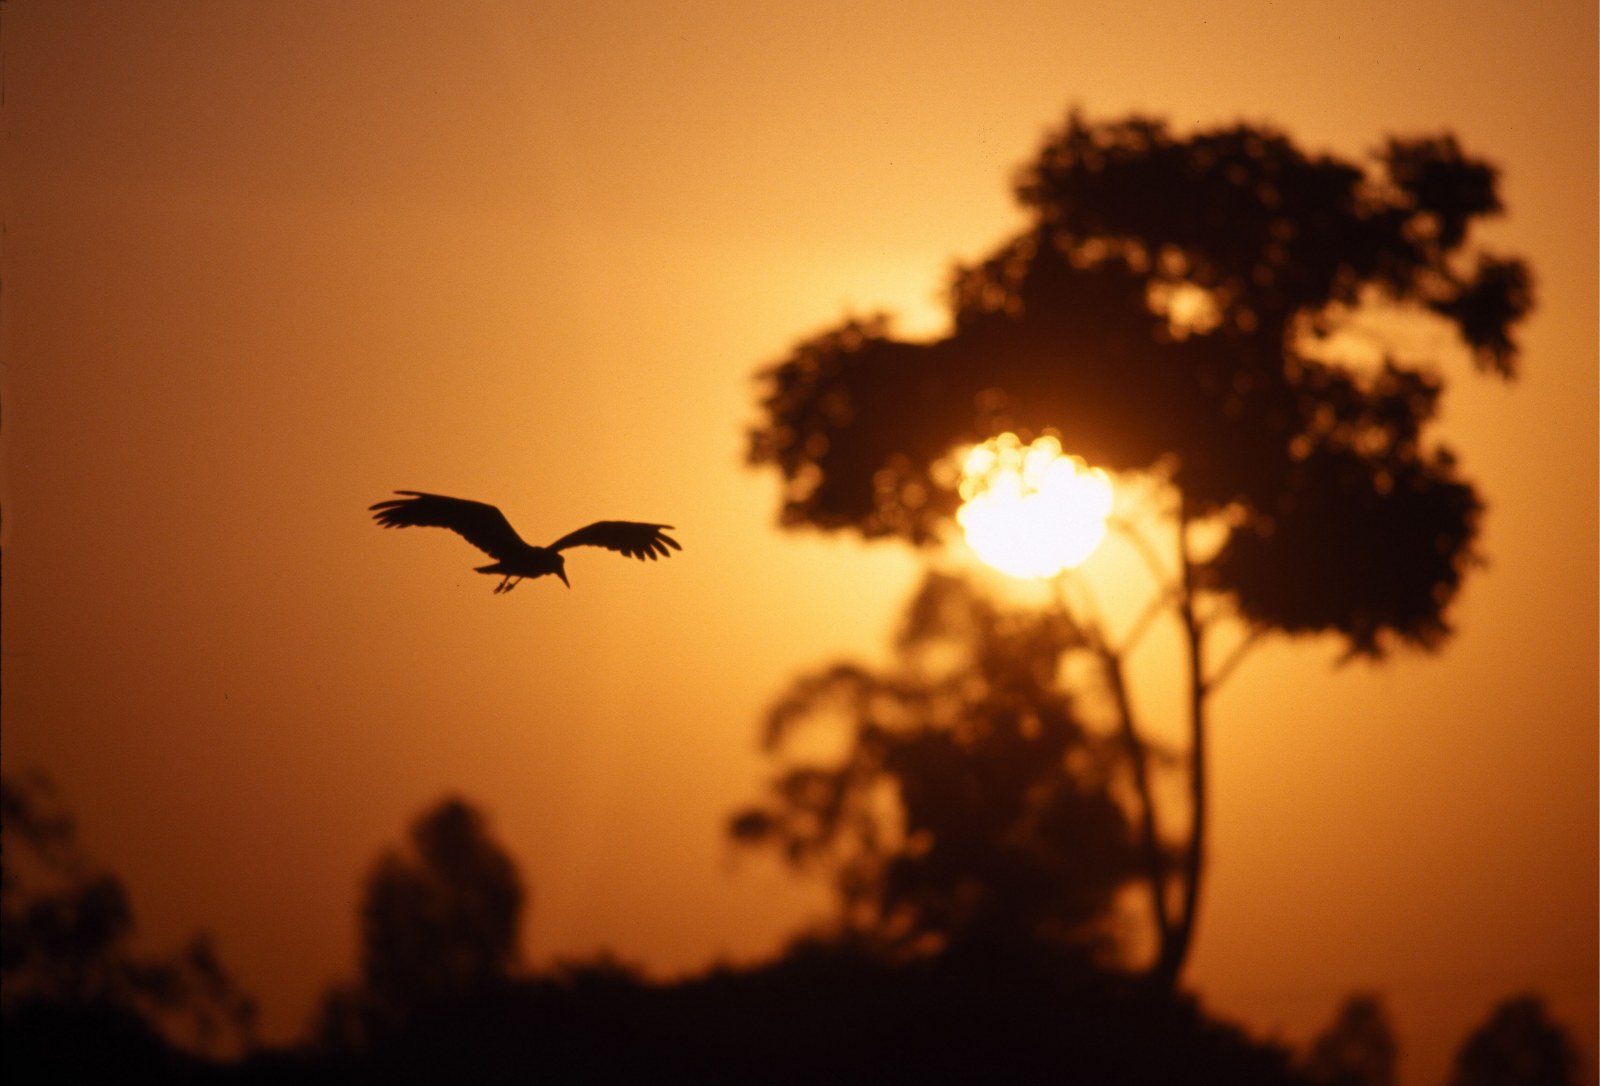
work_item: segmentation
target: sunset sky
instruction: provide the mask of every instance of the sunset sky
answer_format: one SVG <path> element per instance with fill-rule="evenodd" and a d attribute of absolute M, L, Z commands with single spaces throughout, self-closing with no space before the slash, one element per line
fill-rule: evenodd
<path fill-rule="evenodd" d="M 321 988 L 355 971 L 356 904 L 368 866 L 421 809 L 452 791 L 483 807 L 533 891 L 524 944 L 533 968 L 609 949 L 663 977 L 767 954 L 828 906 L 824 890 L 728 845 L 723 826 L 773 768 L 757 747 L 762 712 L 797 672 L 844 655 L 879 660 L 921 566 L 905 547 L 779 532 L 777 477 L 742 465 L 761 367 L 844 314 L 893 310 L 902 334 L 937 334 L 950 263 L 983 255 L 1024 222 L 1008 183 L 1074 104 L 1095 120 L 1151 112 L 1181 131 L 1243 119 L 1275 124 L 1307 148 L 1358 158 L 1391 134 L 1452 132 L 1500 167 L 1507 209 L 1481 240 L 1532 263 L 1539 307 L 1522 331 L 1522 379 L 1508 386 L 1441 352 L 1448 387 L 1439 431 L 1486 498 L 1485 554 L 1451 615 L 1459 632 L 1440 654 L 1340 666 L 1331 642 L 1276 641 L 1252 656 L 1216 699 L 1211 867 L 1189 981 L 1212 1010 L 1293 1042 L 1321 1027 L 1352 988 L 1382 993 L 1402 1034 L 1404 1082 L 1439 1082 L 1452 1049 L 1501 997 L 1535 989 L 1595 1053 L 1597 868 L 1596 19 L 1594 0 L 1396 2 L 768 3 L 6 2 L 3 19 L 4 769 L 43 768 L 58 782 L 95 859 L 125 877 L 148 945 L 169 948 L 201 928 L 263 1005 L 268 1040 L 299 1036 Z M 400 488 L 494 501 L 533 543 L 605 517 L 671 523 L 685 550 L 663 564 L 569 551 L 570 591 L 548 577 L 495 597 L 471 547 L 443 531 L 380 532 L 365 509 Z M 1162 659 L 1141 663 L 1159 717 Z"/>

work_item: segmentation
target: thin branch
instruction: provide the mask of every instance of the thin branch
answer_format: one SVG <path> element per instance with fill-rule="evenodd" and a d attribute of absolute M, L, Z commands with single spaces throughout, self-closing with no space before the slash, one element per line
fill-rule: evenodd
<path fill-rule="evenodd" d="M 1132 650 L 1157 617 L 1165 610 L 1167 606 L 1176 602 L 1174 594 L 1170 592 L 1160 592 L 1153 596 L 1124 636 L 1122 643 L 1116 651 L 1118 655 L 1124 655 Z"/>
<path fill-rule="evenodd" d="M 1145 534 L 1131 521 L 1125 518 L 1111 518 L 1107 523 L 1131 542 L 1139 554 L 1156 585 L 1156 591 L 1124 636 L 1117 652 L 1122 655 L 1131 650 L 1142 638 L 1156 618 L 1167 608 L 1181 604 L 1181 594 L 1185 590 L 1183 584 L 1166 569 L 1160 556 Z"/>
<path fill-rule="evenodd" d="M 1263 627 L 1256 625 L 1250 628 L 1232 649 L 1229 654 L 1208 678 L 1204 682 L 1204 691 L 1208 694 L 1220 687 L 1254 647 L 1258 644 L 1265 632 Z"/>
<path fill-rule="evenodd" d="M 1098 603 L 1086 579 L 1072 575 L 1072 571 L 1067 571 L 1062 575 L 1050 579 L 1051 591 L 1058 610 L 1083 633 L 1091 646 L 1101 646 L 1104 641 L 1104 624 Z M 1083 601 L 1076 609 L 1066 595 L 1065 584 L 1069 578 Z M 1078 611 L 1083 611 L 1083 619 L 1078 618 Z"/>
<path fill-rule="evenodd" d="M 1126 537 L 1133 544 L 1148 568 L 1159 589 L 1163 594 L 1171 592 L 1176 586 L 1177 580 L 1164 566 L 1160 556 L 1142 532 L 1129 519 L 1113 517 L 1107 521 L 1108 525 Z"/>
<path fill-rule="evenodd" d="M 1166 947 L 1172 938 L 1172 925 L 1167 902 L 1165 862 L 1161 849 L 1154 800 L 1149 778 L 1148 750 L 1138 732 L 1122 668 L 1122 657 L 1106 643 L 1093 593 L 1081 579 L 1075 579 L 1087 612 L 1087 621 L 1079 624 L 1089 649 L 1099 658 L 1116 710 L 1119 735 L 1128 753 L 1138 805 L 1141 845 L 1144 856 L 1153 912 L 1161 946 Z M 1070 602 L 1066 596 L 1063 577 L 1052 578 L 1051 585 L 1057 606 L 1075 622 Z"/>
<path fill-rule="evenodd" d="M 1161 849 L 1154 802 L 1148 775 L 1148 751 L 1137 731 L 1123 674 L 1121 657 L 1099 641 L 1095 647 L 1104 668 L 1107 682 L 1116 705 L 1120 735 L 1128 751 L 1136 793 L 1139 801 L 1140 834 L 1153 911 L 1161 947 L 1166 948 L 1172 937 L 1172 923 L 1168 909 L 1165 864 Z"/>

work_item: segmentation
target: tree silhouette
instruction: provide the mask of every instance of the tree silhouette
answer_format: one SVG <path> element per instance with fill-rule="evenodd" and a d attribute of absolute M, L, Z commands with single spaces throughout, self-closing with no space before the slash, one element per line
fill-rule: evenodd
<path fill-rule="evenodd" d="M 0 900 L 0 1004 L 8 1019 L 27 1018 L 38 1032 L 58 1029 L 70 1035 L 74 1019 L 90 1034 L 103 1030 L 135 1035 L 142 1024 L 205 1051 L 249 1049 L 253 1044 L 256 1007 L 224 968 L 208 935 L 197 935 L 179 952 L 165 956 L 134 953 L 135 922 L 130 897 L 120 877 L 95 867 L 83 853 L 75 820 L 62 804 L 53 784 L 41 775 L 0 777 L 0 818 L 5 844 Z M 161 1043 L 152 1035 L 144 1047 L 155 1052 Z M 42 1053 L 41 1060 L 61 1057 Z"/>
<path fill-rule="evenodd" d="M 957 269 L 949 294 L 952 330 L 930 343 L 895 339 L 887 316 L 851 320 L 801 343 L 764 373 L 763 417 L 750 433 L 749 459 L 782 475 L 781 523 L 931 544 L 943 539 L 957 505 L 952 450 L 1006 431 L 1060 433 L 1065 449 L 1100 467 L 1157 482 L 1170 555 L 1129 525 L 1161 586 L 1153 605 L 1176 622 L 1184 640 L 1187 681 L 1189 812 L 1182 864 L 1147 866 L 1150 910 L 1160 947 L 1149 973 L 1175 984 L 1191 946 L 1205 859 L 1207 700 L 1261 634 L 1332 634 L 1354 655 L 1379 659 L 1398 646 L 1439 647 L 1450 633 L 1448 610 L 1475 553 L 1481 502 L 1447 448 L 1424 438 L 1443 386 L 1432 355 L 1459 349 L 1413 336 L 1447 329 L 1481 370 L 1510 379 L 1518 356 L 1512 329 L 1532 305 L 1527 267 L 1469 245 L 1472 224 L 1501 210 L 1494 166 L 1466 155 L 1451 136 L 1390 140 L 1364 163 L 1306 152 L 1272 128 L 1243 124 L 1178 136 L 1150 118 L 1093 123 L 1074 113 L 1017 178 L 1016 192 L 1032 223 L 977 264 Z M 1123 684 L 1122 660 L 1146 622 L 1118 642 L 1081 614 L 1139 781 L 1136 807 L 1148 857 L 1161 852 L 1145 751 Z M 1218 636 L 1232 619 L 1245 633 L 1218 655 Z M 1202 551 L 1198 527 L 1206 526 L 1222 543 Z"/>
<path fill-rule="evenodd" d="M 775 847 L 794 863 L 823 861 L 832 867 L 847 933 L 889 951 L 970 950 L 989 955 L 1044 946 L 1108 950 L 1106 924 L 1114 894 L 1141 869 L 1137 838 L 1113 792 L 1119 751 L 1084 728 L 1057 680 L 1057 660 L 1082 634 L 1059 615 L 1002 611 L 956 577 L 930 575 L 911 607 L 898 644 L 899 666 L 882 675 L 846 663 L 800 679 L 768 716 L 767 743 L 774 751 L 793 745 L 803 724 L 842 723 L 849 747 L 836 765 L 796 760 L 773 781 L 767 803 L 742 811 L 731 824 L 741 842 Z"/>
<path fill-rule="evenodd" d="M 1304 1067 L 1309 1078 L 1323 1086 L 1395 1086 L 1398 1046 L 1393 1027 L 1380 999 L 1373 995 L 1351 995 L 1342 1006 L 1334 1022 L 1314 1040 Z"/>
<path fill-rule="evenodd" d="M 1449 1086 L 1574 1086 L 1578 1081 L 1579 1058 L 1576 1047 L 1562 1027 L 1550 1020 L 1538 996 L 1522 996 L 1506 1000 L 1496 1007 L 1488 1020 L 1468 1037 L 1457 1054 Z"/>
<path fill-rule="evenodd" d="M 463 800 L 450 797 L 423 813 L 411 827 L 407 849 L 384 851 L 367 880 L 361 910 L 361 980 L 355 988 L 333 988 L 325 997 L 318 1029 L 324 1041 L 336 1047 L 358 1047 L 376 1036 L 395 1032 L 423 1015 L 474 995 L 505 980 L 518 961 L 519 924 L 526 900 L 511 857 L 490 837 L 483 815 Z"/>

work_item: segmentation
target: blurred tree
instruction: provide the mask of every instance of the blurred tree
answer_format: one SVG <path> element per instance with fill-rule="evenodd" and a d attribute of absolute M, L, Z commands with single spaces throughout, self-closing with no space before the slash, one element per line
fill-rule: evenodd
<path fill-rule="evenodd" d="M 1398 1048 L 1394 1030 L 1380 999 L 1373 995 L 1351 995 L 1342 1006 L 1334 1022 L 1314 1040 L 1305 1064 L 1307 1076 L 1323 1086 L 1395 1086 Z"/>
<path fill-rule="evenodd" d="M 1449 1086 L 1575 1086 L 1579 1080 L 1579 1060 L 1577 1048 L 1564 1029 L 1548 1017 L 1541 999 L 1536 996 L 1523 996 L 1506 1000 L 1496 1007 L 1488 1021 L 1469 1036 L 1457 1054 Z"/>
<path fill-rule="evenodd" d="M 99 1011 L 124 1011 L 205 1052 L 251 1048 L 256 1008 L 223 967 L 208 936 L 198 935 L 182 950 L 168 957 L 135 954 L 133 947 L 135 924 L 128 892 L 118 876 L 94 868 L 81 851 L 75 819 L 63 807 L 50 781 L 38 775 L 0 777 L 0 822 L 4 835 L 3 874 L 0 890 L 0 1005 L 8 1016 L 24 1011 L 36 1018 L 44 1010 L 84 1014 L 83 1021 L 112 1021 Z"/>
<path fill-rule="evenodd" d="M 1057 662 L 1082 633 L 1061 615 L 1002 611 L 958 578 L 933 574 L 914 600 L 898 643 L 898 668 L 880 675 L 846 663 L 799 680 L 768 716 L 766 738 L 769 749 L 806 746 L 796 730 L 809 722 L 843 724 L 844 757 L 832 765 L 797 759 L 773 782 L 767 802 L 735 815 L 731 832 L 740 842 L 774 847 L 795 864 L 822 861 L 832 867 L 849 935 L 888 951 L 973 950 L 988 954 L 1039 947 L 1111 950 L 1106 928 L 1114 894 L 1140 870 L 1139 842 L 1113 792 L 1119 750 L 1085 731 L 1057 680 Z"/>
<path fill-rule="evenodd" d="M 383 852 L 368 878 L 361 910 L 361 979 L 355 987 L 335 987 L 325 995 L 317 1028 L 323 1042 L 336 1047 L 358 1047 L 373 1036 L 398 1030 L 421 1015 L 478 993 L 505 980 L 518 962 L 519 925 L 526 898 L 511 858 L 489 834 L 483 814 L 461 799 L 449 798 L 422 814 L 411 827 L 408 850 Z"/>
<path fill-rule="evenodd" d="M 1191 944 L 1204 865 L 1207 699 L 1262 633 L 1333 634 L 1352 655 L 1379 659 L 1397 645 L 1437 648 L 1450 633 L 1446 612 L 1472 562 L 1482 503 L 1446 448 L 1424 440 L 1443 382 L 1427 355 L 1452 349 L 1429 336 L 1448 329 L 1482 370 L 1510 379 L 1518 354 L 1511 330 L 1532 305 L 1527 267 L 1467 245 L 1472 223 L 1501 210 L 1494 167 L 1464 154 L 1452 136 L 1388 141 L 1366 164 L 1306 153 L 1278 131 L 1244 124 L 1178 137 L 1154 119 L 1093 123 L 1074 113 L 1017 178 L 1016 193 L 1033 222 L 982 262 L 957 269 L 949 296 L 953 329 L 933 343 L 894 339 L 886 316 L 850 320 L 803 343 L 764 373 L 763 417 L 750 433 L 749 458 L 782 474 L 782 523 L 929 544 L 941 540 L 959 503 L 952 451 L 1003 432 L 1059 432 L 1067 450 L 1100 467 L 1156 481 L 1173 553 L 1163 557 L 1146 530 L 1134 532 L 1162 587 L 1155 604 L 1176 620 L 1186 645 L 1189 809 L 1181 864 L 1147 866 L 1150 911 L 1160 947 L 1149 973 L 1175 984 Z M 1147 623 L 1116 645 L 1085 616 L 1079 621 L 1122 716 L 1121 731 L 1134 764 L 1146 855 L 1161 852 L 1143 745 L 1122 684 L 1121 659 Z M 1217 659 L 1214 633 L 1234 619 L 1245 632 Z M 1201 548 L 1201 527 L 1221 543 Z"/>

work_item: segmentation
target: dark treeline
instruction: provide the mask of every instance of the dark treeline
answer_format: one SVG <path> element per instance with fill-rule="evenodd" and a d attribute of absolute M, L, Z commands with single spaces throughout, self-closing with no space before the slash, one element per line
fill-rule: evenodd
<path fill-rule="evenodd" d="M 1207 1018 L 1189 1000 L 1167 996 L 1135 981 L 1059 965 L 1045 956 L 1011 963 L 942 959 L 890 964 L 853 948 L 811 945 L 759 969 L 722 970 L 674 984 L 653 985 L 615 968 L 577 969 L 559 977 L 511 982 L 474 992 L 352 1052 L 260 1057 L 231 1076 L 239 1081 L 523 1081 L 540 1074 L 560 1081 L 830 1082 L 949 1081 L 1143 1083 L 1206 1082 L 1269 1084 L 1311 1082 L 1293 1072 L 1290 1055 Z"/>
<path fill-rule="evenodd" d="M 1305 1054 L 1260 1041 L 1208 1015 L 1192 997 L 1094 962 L 1092 954 L 1058 943 L 952 941 L 939 952 L 907 956 L 857 932 L 799 940 L 776 962 L 658 984 L 615 962 L 590 962 L 532 976 L 518 964 L 526 894 L 509 858 L 472 804 L 447 798 L 418 817 L 405 848 L 383 851 L 366 879 L 361 909 L 361 976 L 329 988 L 307 1041 L 270 1050 L 252 1043 L 250 1004 L 215 961 L 202 970 L 186 954 L 141 960 L 127 949 L 133 915 L 115 877 L 90 867 L 78 851 L 70 818 L 42 812 L 38 786 L 5 781 L 4 1072 L 7 1083 L 487 1083 L 531 1081 L 858 1082 L 936 1081 L 1290 1084 L 1302 1086 L 1393 1086 L 1398 1043 L 1379 1000 L 1355 997 Z M 1534 997 L 1509 1000 L 1463 1044 L 1450 1086 L 1567 1086 L 1578 1081 L 1576 1050 Z M 40 842 L 59 862 L 40 877 Z"/>
<path fill-rule="evenodd" d="M 134 950 L 135 921 L 130 897 L 121 878 L 92 864 L 81 848 L 75 821 L 44 776 L 0 776 L 0 840 L 3 844 L 3 877 L 0 882 L 0 1009 L 3 1013 L 3 1065 L 6 1081 L 80 1082 L 112 1077 L 121 1068 L 153 1078 L 178 1078 L 208 1068 L 207 1058 L 253 1049 L 256 1007 L 223 966 L 211 940 L 203 934 L 175 953 L 144 954 Z"/>

